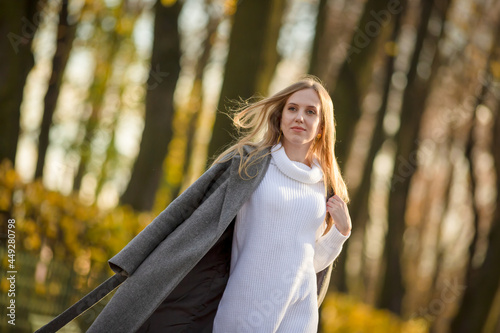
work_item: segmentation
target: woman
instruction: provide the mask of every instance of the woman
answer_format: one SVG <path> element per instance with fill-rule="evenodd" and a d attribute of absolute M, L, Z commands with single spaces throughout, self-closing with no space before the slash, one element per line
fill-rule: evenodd
<path fill-rule="evenodd" d="M 235 118 L 235 124 L 249 131 L 238 143 L 222 155 L 227 156 L 240 151 L 245 144 L 255 146 L 253 154 L 271 148 L 272 161 L 263 179 L 237 215 L 233 239 L 230 275 L 214 321 L 214 332 L 315 332 L 318 324 L 316 274 L 332 263 L 341 251 L 342 244 L 350 234 L 351 224 L 346 204 L 347 192 L 334 156 L 334 126 L 332 101 L 323 86 L 312 78 L 298 82 L 270 97 L 243 109 Z M 325 205 L 325 187 L 332 187 L 337 195 L 330 197 Z M 325 219 L 326 211 L 332 219 Z M 241 163 L 241 170 L 245 170 L 245 164 Z"/>
<path fill-rule="evenodd" d="M 177 198 L 119 253 L 109 260 L 110 267 L 119 275 L 128 277 L 86 332 L 316 332 L 318 318 L 318 307 L 326 291 L 331 265 L 340 252 L 343 243 L 350 235 L 351 224 L 346 204 L 348 194 L 334 155 L 335 134 L 332 101 L 323 86 L 312 78 L 306 78 L 263 100 L 242 109 L 235 117 L 235 124 L 246 132 L 238 142 L 219 156 L 210 169 Z M 326 200 L 326 193 L 337 193 Z"/>

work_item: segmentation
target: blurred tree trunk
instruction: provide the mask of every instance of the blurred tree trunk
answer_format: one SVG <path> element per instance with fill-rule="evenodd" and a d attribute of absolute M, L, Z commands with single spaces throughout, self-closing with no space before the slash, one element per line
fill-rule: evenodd
<path fill-rule="evenodd" d="M 178 196 L 182 190 L 189 186 L 193 182 L 190 182 L 189 170 L 192 166 L 192 158 L 197 159 L 193 150 L 196 145 L 195 140 L 198 134 L 198 123 L 203 112 L 203 107 L 204 93 L 203 89 L 204 71 L 210 59 L 211 52 L 217 37 L 217 32 L 220 22 L 225 16 L 211 10 L 213 5 L 212 0 L 204 0 L 204 12 L 207 13 L 208 19 L 205 28 L 205 36 L 200 36 L 201 53 L 197 59 L 193 59 L 194 64 L 193 69 L 194 75 L 189 95 L 180 102 L 175 112 L 172 122 L 173 133 L 168 149 L 168 154 L 165 160 L 163 170 L 163 175 L 156 193 L 155 202 L 153 208 L 154 212 L 162 211 L 166 205 Z M 189 183 L 185 188 L 184 183 Z"/>
<path fill-rule="evenodd" d="M 135 162 L 129 183 L 120 200 L 122 204 L 129 204 L 136 210 L 149 210 L 154 206 L 155 197 L 162 175 L 163 163 L 168 151 L 168 145 L 172 137 L 172 122 L 174 111 L 173 97 L 180 70 L 180 38 L 178 28 L 178 18 L 182 5 L 180 0 L 169 6 L 163 6 L 159 0 L 155 6 L 154 37 L 150 71 L 146 96 L 146 108 L 145 123 L 139 153 Z"/>
<path fill-rule="evenodd" d="M 500 287 L 500 267 L 498 263 L 500 262 L 500 149 L 497 148 L 500 146 L 500 105 L 497 100 L 497 111 L 494 116 L 494 122 L 491 149 L 491 153 L 493 157 L 496 176 L 496 202 L 490 229 L 488 236 L 488 246 L 484 260 L 479 267 L 474 267 L 472 263 L 472 259 L 475 253 L 478 228 L 478 223 L 475 221 L 474 237 L 469 248 L 469 255 L 465 281 L 466 286 L 460 307 L 455 316 L 451 324 L 451 332 L 457 333 L 466 332 L 482 332 L 485 325 L 495 297 Z M 495 41 L 488 62 L 488 70 L 493 62 L 500 56 L 500 32 L 497 28 Z M 490 83 L 489 78 L 483 85 L 481 93 L 478 99 L 477 105 L 482 103 L 490 88 Z"/>
<path fill-rule="evenodd" d="M 494 157 L 495 170 L 497 179 L 496 184 L 496 189 L 497 195 L 494 215 L 488 238 L 488 246 L 484 260 L 480 267 L 476 268 L 469 268 L 466 279 L 466 286 L 460 307 L 456 315 L 451 324 L 451 332 L 457 333 L 466 332 L 482 332 L 492 306 L 494 298 L 500 286 L 500 247 L 500 194 L 500 157 L 500 151 L 498 148 L 500 144 L 500 118 L 498 115 L 499 109 L 497 111 L 494 128 L 494 135 L 492 147 L 492 153 Z"/>
<path fill-rule="evenodd" d="M 328 15 L 329 11 L 328 0 L 320 0 L 316 21 L 315 35 L 314 37 L 311 54 L 309 68 L 309 73 L 318 77 L 321 79 L 325 72 L 328 61 L 330 46 L 330 39 L 325 30 L 327 29 Z"/>
<path fill-rule="evenodd" d="M 403 94 L 400 121 L 400 127 L 396 135 L 397 147 L 389 197 L 388 210 L 388 226 L 384 250 L 385 272 L 379 302 L 379 306 L 387 309 L 397 314 L 401 314 L 401 307 L 405 289 L 402 276 L 401 257 L 403 250 L 402 240 L 405 227 L 405 216 L 410 184 L 417 167 L 418 136 L 422 117 L 428 95 L 439 64 L 438 42 L 444 31 L 446 16 L 449 4 L 446 0 L 439 3 L 430 0 L 422 2 L 420 21 L 416 39 L 415 47 L 407 77 L 407 85 Z M 420 56 L 423 50 L 424 41 L 427 49 L 425 51 L 433 56 L 430 64 L 431 72 L 428 78 L 424 78 L 417 74 L 417 67 L 421 61 L 427 61 Z M 427 32 L 433 10 L 439 21 L 441 30 L 437 36 Z"/>
<path fill-rule="evenodd" d="M 349 206 L 350 213 L 353 223 L 356 227 L 357 232 L 364 233 L 367 219 L 368 219 L 368 202 L 372 180 L 373 162 L 382 145 L 386 138 L 383 127 L 383 124 L 387 109 L 396 55 L 395 53 L 387 54 L 385 66 L 385 71 L 384 86 L 382 90 L 382 102 L 377 112 L 376 121 L 372 136 L 371 143 L 364 166 L 360 184 L 356 190 L 351 195 L 352 200 Z M 346 261 L 350 242 L 346 242 L 339 258 L 333 280 L 338 290 L 343 292 L 347 292 Z M 390 40 L 393 45 L 397 45 L 397 41 L 401 28 L 401 21 L 406 11 L 406 0 L 402 0 L 401 3 L 402 10 L 395 14 L 394 23 Z"/>
<path fill-rule="evenodd" d="M 336 156 L 341 166 L 346 161 L 356 125 L 361 115 L 361 106 L 366 93 L 372 80 L 373 68 L 379 46 L 386 40 L 393 16 L 403 9 L 399 2 L 388 2 L 384 0 L 368 0 L 365 5 L 364 10 L 353 36 L 350 45 L 344 47 L 346 58 L 341 68 L 332 94 L 332 98 L 335 110 L 335 117 L 338 125 L 336 129 Z"/>
<path fill-rule="evenodd" d="M 44 101 L 44 109 L 38 143 L 38 154 L 35 175 L 35 179 L 43 176 L 43 172 L 45 161 L 46 153 L 49 143 L 49 133 L 52 123 L 52 118 L 56 107 L 64 72 L 70 53 L 75 36 L 76 28 L 77 24 L 70 24 L 68 21 L 68 1 L 62 1 L 61 7 L 59 15 L 59 20 L 57 33 L 56 50 L 52 62 L 52 71 Z"/>
<path fill-rule="evenodd" d="M 96 63 L 94 71 L 94 78 L 91 86 L 89 90 L 89 94 L 88 99 L 91 106 L 91 113 L 85 124 L 84 137 L 79 147 L 80 153 L 80 160 L 74 180 L 73 185 L 73 190 L 77 191 L 80 189 L 82 180 L 87 171 L 92 154 L 91 148 L 92 142 L 96 134 L 101 118 L 105 95 L 108 84 L 112 74 L 114 60 L 119 50 L 121 40 L 118 31 L 114 30 L 110 32 L 101 32 L 106 36 L 102 42 L 104 45 L 100 50 L 96 52 Z M 120 14 L 116 16 L 119 18 Z"/>
<path fill-rule="evenodd" d="M 189 173 L 189 169 L 193 156 L 195 141 L 195 136 L 197 132 L 197 126 L 200 115 L 202 111 L 204 98 L 203 88 L 204 72 L 209 61 L 215 39 L 216 38 L 217 30 L 221 20 L 219 17 L 212 15 L 209 19 L 206 28 L 207 34 L 202 47 L 203 51 L 195 66 L 195 76 L 188 104 L 190 115 L 187 126 L 187 132 L 185 156 L 185 161 L 183 167 L 183 174 L 186 179 Z M 177 197 L 184 186 L 185 179 L 183 179 L 172 191 L 172 198 Z"/>
<path fill-rule="evenodd" d="M 116 112 L 114 116 L 110 126 L 111 130 L 110 136 L 111 136 L 109 144 L 107 146 L 103 163 L 96 178 L 97 182 L 94 193 L 94 197 L 97 198 L 103 189 L 105 184 L 109 180 L 109 176 L 113 174 L 113 171 L 117 169 L 117 165 L 119 162 L 120 153 L 116 150 L 116 129 L 118 125 L 119 120 L 122 115 L 122 111 L 123 109 L 122 105 L 123 95 L 127 85 L 127 81 L 123 77 L 122 84 L 118 87 L 119 91 L 119 101 L 116 106 Z"/>
<path fill-rule="evenodd" d="M 0 74 L 2 81 L 0 85 L 0 131 L 2 135 L 0 142 L 0 161 L 6 158 L 15 163 L 17 146 L 20 129 L 20 108 L 23 98 L 23 93 L 26 79 L 34 64 L 34 60 L 31 48 L 34 36 L 38 28 L 46 0 L 21 0 L 16 2 L 6 1 L 0 2 L 0 33 L 2 37 L 0 43 Z"/>
<path fill-rule="evenodd" d="M 97 182 L 95 187 L 94 198 L 98 198 L 106 183 L 113 177 L 113 173 L 119 168 L 120 160 L 122 156 L 117 149 L 116 138 L 116 130 L 122 117 L 124 95 L 126 94 L 129 84 L 126 71 L 117 70 L 119 78 L 115 75 L 111 75 L 113 78 L 112 83 L 108 89 L 112 95 L 116 94 L 116 98 L 117 102 L 113 104 L 114 113 L 112 119 L 109 124 L 104 126 L 103 130 L 108 132 L 110 137 L 104 156 L 104 160 L 96 175 Z M 118 33 L 120 37 L 116 53 L 119 62 L 131 64 L 136 61 L 137 57 L 136 49 L 134 43 L 127 43 L 133 38 L 132 34 L 137 20 L 143 12 L 144 6 L 131 7 L 120 7 L 120 14 L 117 16 L 118 26 L 121 26 Z M 122 19 L 125 24 L 120 22 Z"/>
<path fill-rule="evenodd" d="M 268 1 L 240 1 L 235 14 L 229 44 L 229 50 L 226 63 L 224 77 L 218 105 L 218 111 L 224 111 L 227 100 L 236 100 L 240 97 L 246 99 L 257 93 L 266 94 L 276 66 L 278 62 L 278 56 L 276 45 L 281 25 L 281 20 L 286 1 L 282 0 Z M 235 133 L 231 119 L 225 115 L 219 113 L 215 120 L 212 137 L 208 149 L 208 155 L 210 159 L 224 147 L 230 144 Z"/>

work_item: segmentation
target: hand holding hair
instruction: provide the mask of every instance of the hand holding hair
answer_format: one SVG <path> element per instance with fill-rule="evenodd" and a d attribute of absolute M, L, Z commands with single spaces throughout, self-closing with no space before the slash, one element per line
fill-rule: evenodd
<path fill-rule="evenodd" d="M 347 206 L 347 205 L 338 195 L 334 195 L 328 199 L 327 204 L 327 209 L 333 220 L 334 224 L 340 233 L 346 236 L 350 233 L 352 227 L 351 220 Z"/>

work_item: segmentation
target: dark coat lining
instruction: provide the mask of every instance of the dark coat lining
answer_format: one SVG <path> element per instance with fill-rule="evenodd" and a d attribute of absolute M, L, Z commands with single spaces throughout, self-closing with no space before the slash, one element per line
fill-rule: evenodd
<path fill-rule="evenodd" d="M 212 332 L 213 324 L 217 309 L 229 277 L 232 239 L 234 228 L 234 219 L 216 243 L 194 268 L 192 269 L 139 329 L 136 333 L 157 332 L 173 332 L 177 333 L 186 332 Z"/>

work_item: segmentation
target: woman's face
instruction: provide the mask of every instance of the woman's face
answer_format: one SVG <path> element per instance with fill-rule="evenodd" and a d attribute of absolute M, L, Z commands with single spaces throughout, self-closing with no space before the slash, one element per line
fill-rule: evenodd
<path fill-rule="evenodd" d="M 283 146 L 297 147 L 306 145 L 308 149 L 310 145 L 321 131 L 320 127 L 321 119 L 321 102 L 316 91 L 311 88 L 307 88 L 293 93 L 288 99 L 283 110 L 280 124 L 283 135 Z"/>

